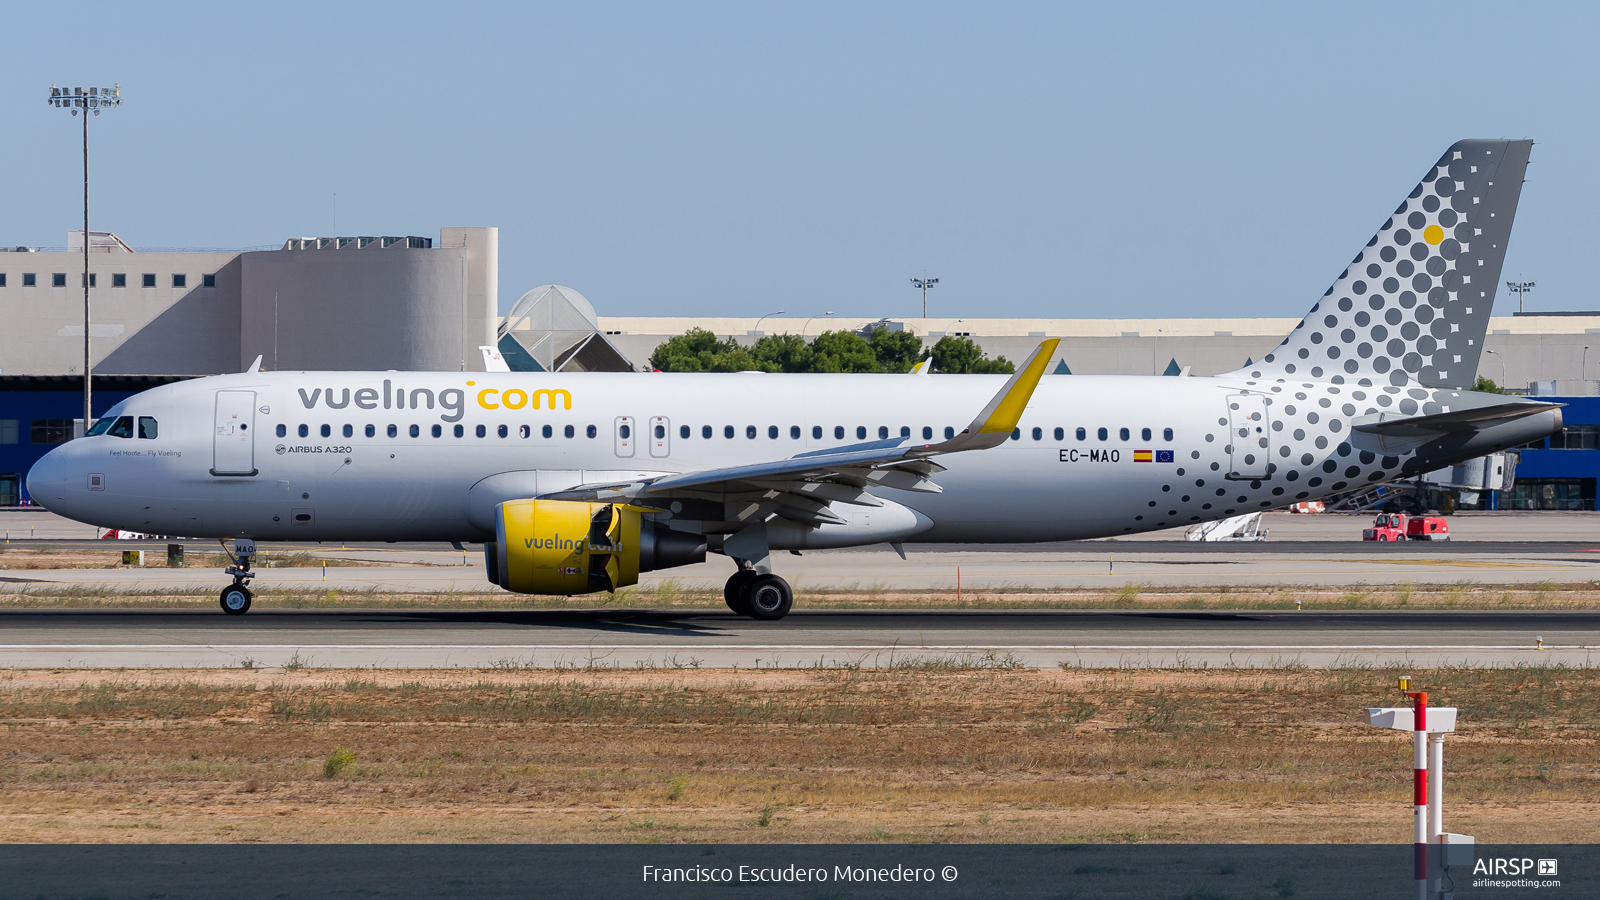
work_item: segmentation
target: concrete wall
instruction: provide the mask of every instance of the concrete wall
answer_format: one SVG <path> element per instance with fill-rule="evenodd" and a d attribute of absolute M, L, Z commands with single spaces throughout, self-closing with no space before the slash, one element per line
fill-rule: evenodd
<path fill-rule="evenodd" d="M 479 345 L 489 343 L 496 321 L 495 277 L 485 270 L 495 266 L 495 228 L 448 229 L 457 246 L 431 249 L 350 245 L 342 249 L 264 251 L 242 254 L 242 303 L 237 365 L 243 368 L 261 354 L 264 368 L 283 370 L 340 370 L 483 371 Z"/>
<path fill-rule="evenodd" d="M 95 278 L 91 335 L 92 359 L 97 374 L 204 374 L 237 371 L 240 284 L 236 253 L 152 253 L 100 252 L 91 252 L 90 269 Z M 82 372 L 83 303 L 81 254 L 60 252 L 0 252 L 0 272 L 5 274 L 5 287 L 0 288 L 0 321 L 5 323 L 0 345 L 0 369 L 7 375 L 64 375 Z M 173 274 L 186 275 L 186 287 L 173 287 Z M 36 275 L 36 287 L 23 287 L 25 273 Z M 65 274 L 65 287 L 52 287 L 55 273 Z M 113 287 L 115 274 L 126 275 L 126 287 Z M 144 274 L 155 275 L 155 287 L 142 287 Z M 203 287 L 204 275 L 216 275 L 216 287 Z"/>
<path fill-rule="evenodd" d="M 464 249 L 467 253 L 467 301 L 470 308 L 483 311 L 481 340 L 467 348 L 478 357 L 480 364 L 482 359 L 477 346 L 495 346 L 498 321 L 498 229 L 494 227 L 442 227 L 438 247 L 450 249 Z"/>

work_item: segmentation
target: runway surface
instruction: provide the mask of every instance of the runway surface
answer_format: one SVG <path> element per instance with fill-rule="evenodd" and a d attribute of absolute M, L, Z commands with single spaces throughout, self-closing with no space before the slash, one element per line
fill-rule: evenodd
<path fill-rule="evenodd" d="M 1600 541 L 1588 543 L 1372 544 L 1307 542 L 1245 545 L 1172 543 L 1111 544 L 1098 542 L 1007 548 L 961 546 L 908 548 L 905 561 L 887 547 L 773 555 L 773 567 L 799 590 L 956 591 L 1025 590 L 1115 589 L 1130 584 L 1159 588 L 1280 585 L 1342 588 L 1361 585 L 1581 583 L 1600 579 Z M 347 567 L 257 567 L 256 589 L 428 592 L 497 590 L 485 578 L 481 550 L 456 551 L 417 546 L 310 548 L 318 554 L 376 564 Z M 221 589 L 229 580 L 214 568 L 169 569 L 159 566 L 150 568 L 0 569 L 0 591 L 70 586 L 134 589 Z M 734 567 L 726 558 L 712 554 L 705 563 L 640 575 L 640 585 L 648 590 L 669 581 L 679 589 L 718 591 Z M 306 548 L 278 547 L 279 554 Z M 151 563 L 165 560 L 152 552 Z"/>
<path fill-rule="evenodd" d="M 1270 540 L 1258 543 L 1190 543 L 1176 530 L 1124 539 L 1021 545 L 908 545 L 905 561 L 885 545 L 857 549 L 774 554 L 773 567 L 800 591 L 829 589 L 900 590 L 1050 590 L 1119 588 L 1130 583 L 1155 588 L 1247 587 L 1284 585 L 1340 588 L 1365 585 L 1420 584 L 1569 584 L 1600 580 L 1600 514 L 1511 512 L 1451 516 L 1452 541 L 1444 542 L 1371 543 L 1358 540 L 1369 517 L 1267 515 Z M 468 545 L 465 554 L 444 544 L 262 544 L 257 589 L 433 592 L 495 590 L 483 574 L 481 545 Z M 0 591 L 76 586 L 101 588 L 219 590 L 227 581 L 215 568 L 165 569 L 162 542 L 102 542 L 84 539 L 93 529 L 44 512 L 30 511 L 0 514 L 15 547 L 144 548 L 152 568 L 9 569 L 0 554 Z M 733 568 L 729 560 L 713 554 L 706 563 L 641 575 L 645 589 L 669 582 L 681 589 L 718 591 Z M 372 563 L 361 567 L 268 568 L 266 561 L 292 552 Z M 215 543 L 189 542 L 194 550 L 213 551 Z M 36 539 L 22 539 L 23 527 Z"/>
<path fill-rule="evenodd" d="M 9 667 L 113 667 L 146 668 L 250 666 L 465 668 L 522 666 L 579 668 L 864 666 L 1011 659 L 1033 667 L 1232 666 L 1464 665 L 1485 666 L 1600 663 L 1600 612 L 1147 612 L 1069 611 L 798 612 L 778 623 L 761 623 L 723 613 L 644 611 L 563 612 L 260 610 L 236 619 L 208 610 L 0 610 L 0 660 Z"/>

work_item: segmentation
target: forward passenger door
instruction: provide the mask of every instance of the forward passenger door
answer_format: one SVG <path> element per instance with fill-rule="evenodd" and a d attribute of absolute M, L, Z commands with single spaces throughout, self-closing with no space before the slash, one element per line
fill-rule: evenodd
<path fill-rule="evenodd" d="M 253 430 L 256 393 L 252 391 L 223 390 L 216 393 L 214 428 L 214 456 L 211 474 L 215 476 L 257 475 L 253 460 Z"/>

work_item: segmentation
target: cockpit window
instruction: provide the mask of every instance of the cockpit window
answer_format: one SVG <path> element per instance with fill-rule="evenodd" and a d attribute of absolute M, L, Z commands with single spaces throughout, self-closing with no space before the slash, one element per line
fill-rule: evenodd
<path fill-rule="evenodd" d="M 114 424 L 110 427 L 107 433 L 112 436 L 122 438 L 133 438 L 134 422 L 133 417 L 129 416 L 121 416 L 116 419 Z"/>
<path fill-rule="evenodd" d="M 140 416 L 138 419 L 138 437 L 141 439 L 156 439 L 158 434 L 158 425 L 156 419 L 152 417 Z"/>
<path fill-rule="evenodd" d="M 102 417 L 96 421 L 92 427 L 85 433 L 85 437 L 101 435 L 107 431 L 115 421 L 115 417 Z"/>

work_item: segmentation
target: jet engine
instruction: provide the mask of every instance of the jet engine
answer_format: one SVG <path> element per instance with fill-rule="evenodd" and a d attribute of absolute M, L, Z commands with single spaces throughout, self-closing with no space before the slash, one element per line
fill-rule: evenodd
<path fill-rule="evenodd" d="M 623 504 L 556 500 L 524 499 L 503 502 L 495 506 L 496 542 L 484 546 L 488 580 L 508 590 L 520 593 L 571 595 L 610 591 L 637 583 L 640 572 L 705 561 L 706 545 L 705 536 L 674 531 L 655 521 L 648 510 Z"/>

